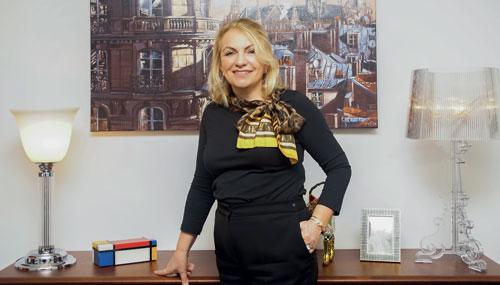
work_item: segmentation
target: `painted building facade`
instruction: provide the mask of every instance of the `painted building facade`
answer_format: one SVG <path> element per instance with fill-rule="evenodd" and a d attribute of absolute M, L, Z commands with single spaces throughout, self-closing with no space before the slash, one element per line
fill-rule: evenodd
<path fill-rule="evenodd" d="M 211 16 L 211 0 L 90 0 L 91 26 L 91 131 L 114 131 L 198 129 L 201 117 L 201 109 L 208 100 L 206 84 L 211 53 L 211 46 L 220 23 Z"/>

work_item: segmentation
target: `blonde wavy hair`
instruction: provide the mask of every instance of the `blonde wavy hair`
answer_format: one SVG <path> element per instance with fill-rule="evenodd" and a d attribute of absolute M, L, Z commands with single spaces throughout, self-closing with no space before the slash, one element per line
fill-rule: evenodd
<path fill-rule="evenodd" d="M 278 61 L 274 58 L 272 48 L 267 33 L 259 23 L 247 18 L 238 18 L 223 25 L 218 31 L 216 35 L 210 71 L 208 79 L 210 93 L 214 102 L 221 105 L 228 106 L 228 98 L 231 93 L 231 87 L 226 81 L 223 76 L 220 67 L 221 63 L 222 45 L 222 39 L 227 32 L 233 29 L 236 29 L 244 33 L 245 35 L 254 46 L 256 56 L 260 63 L 267 67 L 267 71 L 264 75 L 262 81 L 263 93 L 266 99 L 271 99 L 275 93 L 278 93 L 285 89 L 281 82 L 279 74 L 279 66 Z"/>

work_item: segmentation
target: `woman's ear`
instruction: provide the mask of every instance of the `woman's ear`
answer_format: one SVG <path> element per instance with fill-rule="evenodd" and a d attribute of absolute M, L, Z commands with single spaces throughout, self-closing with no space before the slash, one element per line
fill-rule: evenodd
<path fill-rule="evenodd" d="M 266 76 L 269 70 L 269 65 L 265 65 L 263 75 L 264 78 Z"/>

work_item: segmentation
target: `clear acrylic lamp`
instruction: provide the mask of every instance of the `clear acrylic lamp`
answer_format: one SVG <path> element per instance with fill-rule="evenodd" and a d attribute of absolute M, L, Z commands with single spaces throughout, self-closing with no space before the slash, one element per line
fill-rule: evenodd
<path fill-rule="evenodd" d="M 43 211 L 42 216 L 43 223 L 42 228 L 42 244 L 36 249 L 29 252 L 26 256 L 16 260 L 15 267 L 19 269 L 32 271 L 55 270 L 75 264 L 76 260 L 73 256 L 69 255 L 63 250 L 55 247 L 51 242 L 51 204 L 53 177 L 53 170 L 54 163 L 61 161 L 66 154 L 69 146 L 72 130 L 73 120 L 79 108 L 67 108 L 69 109 L 46 110 L 11 110 L 16 119 L 24 150 L 31 161 L 37 163 L 39 170 L 40 187 L 42 192 L 43 199 L 42 204 Z"/>
<path fill-rule="evenodd" d="M 479 272 L 484 272 L 488 269 L 483 258 L 483 250 L 480 242 L 473 238 L 471 232 L 474 224 L 467 216 L 465 208 L 469 198 L 462 189 L 461 170 L 461 165 L 465 163 L 462 157 L 470 146 L 469 141 L 497 139 L 499 135 L 499 123 L 498 104 L 500 92 L 500 83 L 499 70 L 495 68 L 473 68 L 464 70 L 452 69 L 421 69 L 412 71 L 410 102 L 406 137 L 413 139 L 450 141 L 450 147 L 452 167 L 451 209 L 451 246 L 447 247 L 443 244 L 434 244 L 436 239 L 432 236 L 444 229 L 445 220 L 438 218 L 434 220 L 438 228 L 435 233 L 423 238 L 420 245 L 421 249 L 416 256 L 416 263 L 430 263 L 446 254 L 458 255 L 470 268 Z"/>

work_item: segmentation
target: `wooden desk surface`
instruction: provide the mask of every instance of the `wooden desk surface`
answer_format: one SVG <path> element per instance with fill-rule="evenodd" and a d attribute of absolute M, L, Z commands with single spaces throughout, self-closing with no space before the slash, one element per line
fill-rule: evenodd
<path fill-rule="evenodd" d="M 402 249 L 402 263 L 359 262 L 359 249 L 336 249 L 334 262 L 327 266 L 319 266 L 319 284 L 347 283 L 395 283 L 410 282 L 414 284 L 428 282 L 452 283 L 461 282 L 481 282 L 500 283 L 500 265 L 485 257 L 489 272 L 481 273 L 470 270 L 457 256 L 445 256 L 431 264 L 414 264 L 415 249 Z M 100 268 L 91 263 L 91 251 L 74 251 L 70 252 L 77 260 L 76 265 L 59 271 L 41 272 L 30 272 L 17 270 L 11 265 L 0 271 L 0 284 L 63 284 L 68 283 L 91 284 L 141 284 L 180 283 L 179 278 L 157 276 L 152 273 L 158 268 L 164 268 L 173 252 L 169 251 L 158 251 L 158 261 Z M 219 283 L 214 251 L 192 251 L 190 255 L 190 261 L 196 264 L 196 268 L 190 279 L 190 283 L 197 284 Z M 323 252 L 318 252 L 319 257 Z"/>

